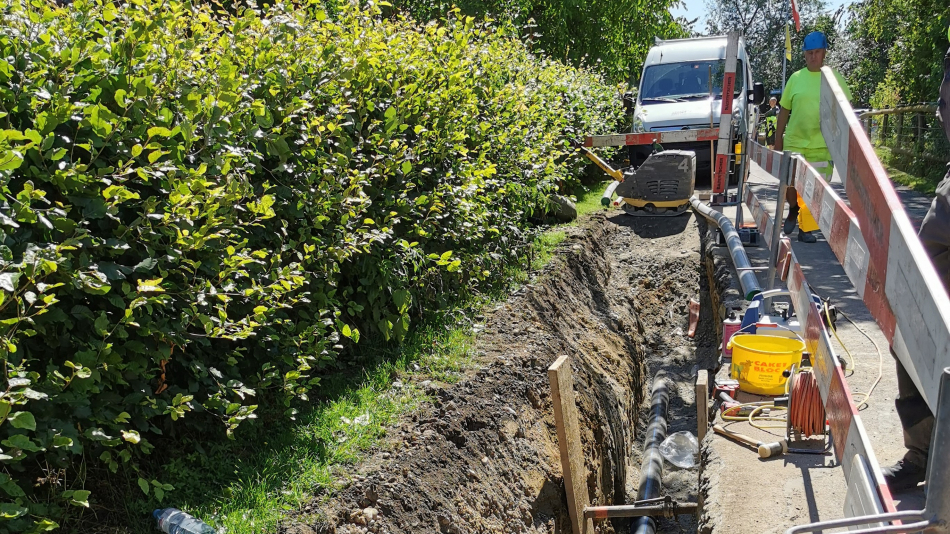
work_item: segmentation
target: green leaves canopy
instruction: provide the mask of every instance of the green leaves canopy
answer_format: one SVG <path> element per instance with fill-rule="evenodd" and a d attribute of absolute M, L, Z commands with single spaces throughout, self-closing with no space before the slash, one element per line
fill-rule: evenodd
<path fill-rule="evenodd" d="M 943 76 L 943 57 L 948 47 L 947 28 L 950 23 L 950 4 L 945 0 L 895 1 L 865 0 L 850 6 L 852 16 L 847 27 L 847 35 L 852 43 L 851 60 L 846 71 L 850 83 L 861 91 L 861 102 L 877 108 L 936 101 Z"/>
<path fill-rule="evenodd" d="M 504 266 L 520 260 L 531 233 L 529 220 L 540 213 L 559 182 L 569 186 L 584 163 L 570 157 L 570 137 L 613 130 L 618 107 L 612 90 L 593 74 L 533 56 L 510 32 L 464 18 L 422 25 L 341 4 L 331 18 L 321 10 L 277 4 L 264 14 L 248 8 L 230 16 L 190 2 L 137 0 L 123 6 L 82 0 L 63 10 L 43 2 L 9 1 L 0 8 L 0 346 L 6 384 L 0 406 L 0 461 L 14 477 L 0 482 L 5 497 L 0 532 L 53 529 L 62 507 L 94 505 L 95 497 L 81 487 L 35 486 L 34 464 L 67 469 L 79 454 L 114 471 L 153 449 L 149 439 L 174 425 L 215 421 L 229 433 L 255 412 L 259 391 L 267 390 L 287 404 L 307 396 L 363 331 L 399 340 L 419 312 L 503 283 Z M 159 499 L 172 487 L 151 481 L 152 495 Z"/>
<path fill-rule="evenodd" d="M 509 1 L 505 0 L 395 0 L 395 7 L 421 20 L 437 18 L 456 10 L 463 14 L 479 17 L 487 16 L 512 24 L 531 44 L 533 51 L 574 64 L 590 66 L 615 81 L 626 81 L 639 74 L 644 59 L 655 38 L 673 38 L 687 36 L 682 24 L 673 18 L 669 11 L 676 0 L 591 0 L 580 2 L 565 0 L 548 1 L 528 0 Z"/>

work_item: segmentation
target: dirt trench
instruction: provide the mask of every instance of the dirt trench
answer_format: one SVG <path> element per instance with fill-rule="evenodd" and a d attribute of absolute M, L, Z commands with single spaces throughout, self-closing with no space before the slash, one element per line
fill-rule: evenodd
<path fill-rule="evenodd" d="M 617 213 L 596 215 L 570 232 L 552 263 L 536 279 L 490 313 L 477 340 L 477 368 L 455 385 L 427 384 L 433 400 L 390 431 L 389 443 L 352 470 L 348 485 L 329 497 L 313 501 L 283 532 L 296 534 L 323 533 L 571 533 L 546 368 L 561 354 L 570 355 L 592 504 L 621 504 L 635 501 L 650 382 L 658 372 L 673 380 L 668 431 L 696 430 L 693 384 L 697 368 L 714 368 L 716 336 L 700 237 L 706 225 L 691 215 L 663 219 L 635 218 Z M 667 463 L 663 490 L 681 501 L 697 501 L 698 469 L 680 470 Z M 696 337 L 687 338 L 689 298 L 701 299 L 702 314 Z M 660 532 L 696 532 L 695 517 L 660 521 Z M 628 520 L 596 523 L 597 532 L 627 532 Z"/>

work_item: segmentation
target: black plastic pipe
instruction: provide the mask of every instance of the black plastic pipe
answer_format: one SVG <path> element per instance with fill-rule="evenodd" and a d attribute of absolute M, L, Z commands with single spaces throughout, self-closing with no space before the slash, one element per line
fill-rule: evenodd
<path fill-rule="evenodd" d="M 720 229 L 726 241 L 734 266 L 739 278 L 739 282 L 745 299 L 750 301 L 758 294 L 763 292 L 753 271 L 740 237 L 730 220 L 723 214 L 702 203 L 696 196 L 692 196 L 690 200 L 693 210 L 702 215 Z"/>
<path fill-rule="evenodd" d="M 644 440 L 644 452 L 641 466 L 637 500 L 653 499 L 659 497 L 662 486 L 663 468 L 664 459 L 659 451 L 660 444 L 667 438 L 667 417 L 669 401 L 669 394 L 667 382 L 663 377 L 657 376 L 654 381 L 651 398 L 651 408 L 649 421 Z M 651 517 L 640 517 L 631 522 L 631 534 L 656 534 L 656 521 Z"/>

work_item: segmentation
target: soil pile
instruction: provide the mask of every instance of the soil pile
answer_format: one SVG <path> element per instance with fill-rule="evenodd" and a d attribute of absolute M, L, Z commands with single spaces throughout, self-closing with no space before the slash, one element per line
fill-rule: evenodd
<path fill-rule="evenodd" d="M 502 532 L 531 533 L 570 532 L 546 368 L 562 353 L 571 356 L 582 439 L 588 473 L 588 488 L 593 504 L 622 504 L 635 500 L 645 408 L 644 397 L 650 377 L 661 371 L 678 382 L 671 392 L 670 430 L 696 430 L 692 386 L 698 348 L 703 365 L 710 361 L 709 341 L 715 339 L 707 297 L 697 338 L 686 337 L 689 298 L 700 298 L 705 272 L 701 266 L 698 228 L 692 215 L 659 220 L 597 215 L 572 233 L 538 281 L 522 289 L 492 313 L 478 339 L 478 368 L 456 385 L 428 385 L 433 401 L 392 432 L 389 452 L 378 452 L 354 470 L 351 484 L 323 503 L 313 503 L 307 511 L 323 518 L 315 523 L 302 516 L 285 532 L 302 533 Z M 667 463 L 667 491 L 680 501 L 695 501 L 697 470 L 676 471 Z M 696 529 L 693 518 L 668 522 L 669 531 Z M 597 523 L 600 533 L 624 529 L 626 520 Z"/>

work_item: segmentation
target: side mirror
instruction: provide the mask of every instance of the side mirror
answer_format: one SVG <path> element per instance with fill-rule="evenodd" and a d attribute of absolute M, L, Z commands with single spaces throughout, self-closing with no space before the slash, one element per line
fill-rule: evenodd
<path fill-rule="evenodd" d="M 765 103 L 765 90 L 764 85 L 760 82 L 754 82 L 753 87 L 751 98 L 751 102 L 755 105 L 761 105 Z"/>
<path fill-rule="evenodd" d="M 622 97 L 623 107 L 627 113 L 632 113 L 634 110 L 636 102 L 636 98 L 634 93 L 631 91 L 623 93 Z"/>

